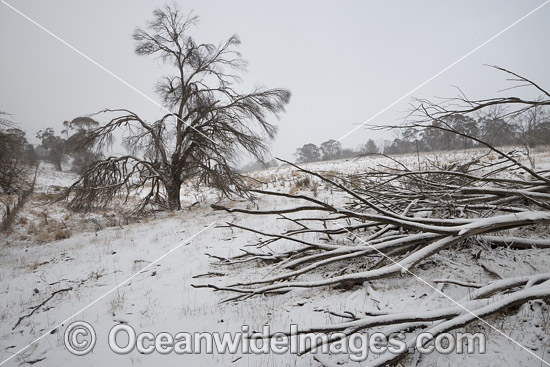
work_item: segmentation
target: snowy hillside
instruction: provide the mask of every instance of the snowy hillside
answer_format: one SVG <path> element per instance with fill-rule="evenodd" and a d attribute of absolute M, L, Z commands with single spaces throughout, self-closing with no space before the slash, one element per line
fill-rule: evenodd
<path fill-rule="evenodd" d="M 2 234 L 0 252 L 0 363 L 4 366 L 26 365 L 47 366 L 142 366 L 151 365 L 174 366 L 319 366 L 311 354 L 300 356 L 291 353 L 258 355 L 241 353 L 159 354 L 144 355 L 135 350 L 125 355 L 117 355 L 108 346 L 109 331 L 116 325 L 131 325 L 137 333 L 145 331 L 157 334 L 161 332 L 240 332 L 243 324 L 255 331 L 261 331 L 264 325 L 269 325 L 272 332 L 289 330 L 291 324 L 307 327 L 327 325 L 346 320 L 336 314 L 345 312 L 360 313 L 399 312 L 420 313 L 427 309 L 455 306 L 430 286 L 411 276 L 369 282 L 349 288 L 328 287 L 313 289 L 294 289 L 282 295 L 262 295 L 236 302 L 219 303 L 233 294 L 191 287 L 191 284 L 215 284 L 220 286 L 268 276 L 264 268 L 254 262 L 230 265 L 212 265 L 219 260 L 242 253 L 241 248 L 250 250 L 264 235 L 226 228 L 227 222 L 268 232 L 280 233 L 295 226 L 292 222 L 261 216 L 215 211 L 209 206 L 217 200 L 214 191 L 195 192 L 190 185 L 182 191 L 182 201 L 188 208 L 178 212 L 160 212 L 143 216 L 132 213 L 131 203 L 116 202 L 112 208 L 90 213 L 73 213 L 47 200 L 75 179 L 74 173 L 55 171 L 51 165 L 42 164 L 38 172 L 36 192 L 18 215 L 10 232 Z M 539 356 L 550 362 L 550 311 L 545 307 L 535 308 L 524 305 L 506 315 L 494 315 L 488 321 L 535 354 L 529 353 L 483 323 L 470 324 L 467 330 L 483 332 L 487 337 L 486 354 L 427 354 L 418 359 L 418 366 L 542 366 Z M 456 278 L 466 282 L 487 283 L 498 279 L 495 274 L 506 278 L 550 272 L 550 254 L 547 249 L 527 249 L 519 251 L 500 246 L 490 252 L 473 249 L 460 252 L 442 251 L 418 267 L 417 274 L 424 279 Z M 313 178 L 313 184 L 301 186 L 297 183 L 306 176 L 289 165 L 252 173 L 263 189 L 286 192 L 315 194 L 318 200 L 328 203 L 346 203 L 346 196 Z M 86 356 L 74 356 L 65 348 L 64 333 L 68 325 L 77 320 L 84 320 L 94 327 L 97 337 L 95 349 Z M 368 171 L 380 165 L 394 166 L 389 159 L 381 157 L 314 163 L 306 165 L 309 170 L 349 174 Z M 291 206 L 291 199 L 260 196 L 257 203 L 222 201 L 223 205 L 246 208 L 279 209 Z M 467 288 L 450 284 L 443 291 L 454 299 L 463 299 Z M 550 154 L 541 150 L 534 155 L 538 169 L 550 168 Z M 326 365 L 346 365 L 350 362 L 347 353 L 333 358 L 317 357 Z M 437 158 L 450 164 L 466 158 L 472 152 L 455 152 Z M 313 272 L 299 277 L 303 282 L 322 279 L 322 273 Z M 477 255 L 494 275 L 470 260 Z M 414 165 L 418 157 L 411 155 L 400 159 Z M 292 249 L 294 245 L 286 242 L 276 250 Z M 349 269 L 361 268 L 361 262 L 350 262 Z M 348 271 L 335 265 L 331 268 L 335 273 Z M 430 266 L 434 262 L 445 264 L 444 268 Z M 541 238 L 549 238 L 549 233 L 541 233 Z"/>

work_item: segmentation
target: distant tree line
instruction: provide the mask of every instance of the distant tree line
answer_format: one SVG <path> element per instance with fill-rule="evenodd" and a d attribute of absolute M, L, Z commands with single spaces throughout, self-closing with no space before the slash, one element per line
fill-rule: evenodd
<path fill-rule="evenodd" d="M 420 129 L 413 127 L 404 128 L 399 135 L 389 144 L 384 147 L 384 154 L 402 154 L 416 152 L 443 151 L 475 148 L 481 146 L 467 136 L 470 136 L 489 143 L 494 146 L 517 145 L 527 146 L 531 148 L 543 144 L 550 144 L 550 113 L 541 106 L 537 106 L 520 115 L 514 116 L 509 116 L 501 111 L 495 110 L 480 116 L 474 117 L 464 114 L 455 113 L 445 118 L 434 121 L 431 125 L 443 128 Z"/>
<path fill-rule="evenodd" d="M 248 172 L 266 169 L 271 168 L 278 167 L 279 165 L 276 160 L 277 159 L 272 159 L 268 161 L 261 161 L 257 160 L 244 165 L 239 169 L 244 172 Z"/>
<path fill-rule="evenodd" d="M 25 131 L 16 127 L 16 123 L 11 118 L 8 113 L 0 111 L 0 188 L 3 193 L 18 193 L 27 185 L 29 168 L 36 165 L 41 160 L 51 162 L 60 172 L 62 168 L 62 163 L 70 160 L 72 171 L 80 173 L 101 158 L 101 154 L 97 153 L 84 143 L 92 128 L 99 126 L 98 122 L 88 117 L 79 117 L 63 123 L 64 128 L 59 136 L 55 134 L 54 128 L 47 128 L 38 132 L 36 136 L 41 143 L 35 147 L 28 142 Z"/>
<path fill-rule="evenodd" d="M 536 106 L 521 114 L 509 114 L 497 109 L 475 117 L 465 114 L 455 113 L 443 119 L 432 122 L 433 125 L 443 127 L 443 129 L 432 128 L 428 129 L 411 126 L 393 130 L 399 132 L 397 137 L 390 141 L 385 141 L 384 145 L 381 150 L 372 139 L 357 149 L 343 148 L 339 141 L 329 140 L 318 146 L 312 143 L 308 143 L 297 149 L 294 155 L 297 163 L 302 163 L 347 158 L 367 153 L 401 154 L 421 152 L 460 150 L 481 147 L 472 137 L 487 142 L 494 146 L 517 145 L 526 146 L 531 148 L 539 145 L 550 144 L 550 113 L 542 106 Z"/>
<path fill-rule="evenodd" d="M 313 143 L 309 143 L 297 149 L 294 155 L 297 163 L 304 163 L 329 160 L 350 158 L 359 154 L 370 153 L 378 153 L 379 149 L 375 142 L 370 138 L 366 143 L 357 149 L 347 148 L 343 148 L 340 142 L 332 139 L 323 142 L 319 147 Z"/>

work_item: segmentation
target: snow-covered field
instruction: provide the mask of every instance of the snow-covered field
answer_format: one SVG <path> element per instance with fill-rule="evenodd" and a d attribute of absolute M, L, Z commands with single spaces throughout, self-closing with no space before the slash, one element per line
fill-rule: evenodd
<path fill-rule="evenodd" d="M 115 203 L 111 209 L 87 214 L 71 213 L 58 204 L 48 204 L 48 199 L 75 178 L 74 174 L 55 172 L 49 164 L 42 164 L 38 175 L 36 192 L 18 215 L 10 233 L 2 234 L 0 252 L 0 364 L 5 365 L 74 366 L 118 365 L 239 366 L 318 366 L 312 355 L 276 354 L 259 355 L 206 353 L 187 355 L 141 354 L 135 350 L 126 355 L 119 355 L 110 350 L 108 343 L 109 329 L 118 324 L 131 325 L 136 331 L 161 332 L 239 332 L 242 325 L 249 325 L 251 330 L 261 331 L 263 325 L 270 325 L 271 331 L 288 331 L 291 323 L 304 327 L 342 321 L 325 311 L 363 311 L 374 310 L 420 312 L 428 308 L 453 306 L 451 302 L 414 277 L 381 280 L 350 289 L 331 288 L 294 290 L 284 295 L 255 297 L 238 302 L 220 303 L 228 294 L 190 286 L 208 282 L 224 285 L 265 275 L 265 269 L 254 263 L 223 267 L 211 265 L 211 260 L 205 253 L 225 257 L 238 254 L 241 247 L 258 242 L 258 235 L 219 227 L 229 222 L 277 233 L 291 227 L 292 223 L 268 217 L 225 213 L 209 208 L 217 196 L 210 191 L 198 193 L 188 186 L 181 191 L 184 206 L 199 200 L 200 204 L 176 213 L 159 213 L 145 217 L 133 215 L 124 203 Z M 471 331 L 485 332 L 488 348 L 485 354 L 433 354 L 421 356 L 419 366 L 540 366 L 544 363 L 481 322 L 467 327 Z M 490 318 L 488 322 L 550 363 L 550 313 L 523 306 L 517 312 Z M 416 274 L 425 279 L 452 278 L 485 283 L 493 279 L 487 272 L 471 262 L 473 251 L 448 252 L 436 255 L 418 268 Z M 550 271 L 550 254 L 545 250 L 536 249 L 517 251 L 500 247 L 482 259 L 505 277 Z M 95 328 L 97 342 L 93 352 L 84 356 L 74 356 L 65 348 L 63 338 L 67 325 L 76 320 L 84 320 Z M 311 170 L 348 173 L 365 172 L 380 164 L 393 165 L 387 158 L 379 157 L 354 160 L 312 163 L 306 166 Z M 256 178 L 266 183 L 263 188 L 288 192 L 302 175 L 288 166 L 252 173 Z M 256 205 L 262 209 L 281 208 L 292 205 L 287 197 L 277 199 L 260 197 Z M 342 202 L 346 198 L 321 184 L 316 188 L 319 200 Z M 550 153 L 542 148 L 533 154 L 538 169 L 550 168 Z M 464 159 L 473 152 L 453 152 L 436 158 L 448 162 Z M 449 285 L 444 292 L 454 299 L 462 298 L 466 289 Z M 403 162 L 415 164 L 417 156 L 400 157 Z M 227 205 L 246 207 L 250 203 L 223 201 Z M 348 355 L 343 355 L 331 361 L 349 362 Z M 316 279 L 321 274 L 308 274 L 304 279 Z M 430 261 L 445 265 L 432 268 Z M 11 358 L 30 343 L 34 344 Z"/>

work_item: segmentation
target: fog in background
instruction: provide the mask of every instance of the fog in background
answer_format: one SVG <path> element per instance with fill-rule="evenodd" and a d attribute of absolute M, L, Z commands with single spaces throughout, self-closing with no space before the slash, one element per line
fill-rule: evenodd
<path fill-rule="evenodd" d="M 272 151 L 274 156 L 291 159 L 297 147 L 309 142 L 318 144 L 329 139 L 337 139 L 406 93 L 543 3 L 539 1 L 458 1 L 453 3 L 436 1 L 176 1 L 184 11 L 194 10 L 201 18 L 199 26 L 192 31 L 197 41 L 217 43 L 236 33 L 241 37 L 243 57 L 249 62 L 249 71 L 245 78 L 244 88 L 260 84 L 271 88 L 284 87 L 291 90 L 293 97 L 279 124 L 280 129 Z M 146 99 L 0 2 L 0 37 L 2 48 L 0 60 L 0 111 L 10 112 L 33 143 L 36 130 L 53 126 L 59 134 L 63 121 L 109 108 L 127 108 L 152 121 L 164 112 Z M 159 77 L 172 72 L 155 59 L 135 56 L 131 34 L 136 26 L 145 26 L 155 8 L 164 4 L 152 1 L 25 1 L 7 0 L 10 4 L 147 95 L 158 100 L 152 89 Z M 506 75 L 482 64 L 496 64 L 523 75 L 546 88 L 550 86 L 548 35 L 550 31 L 550 6 L 548 4 L 413 94 L 423 98 L 456 96 L 458 85 L 469 98 L 487 98 L 528 92 L 515 90 L 497 93 L 501 89 L 512 86 L 505 81 Z M 340 142 L 345 147 L 356 147 L 370 139 L 392 138 L 391 134 L 360 129 Z M 395 123 L 407 113 L 409 97 L 371 122 L 378 124 Z"/>

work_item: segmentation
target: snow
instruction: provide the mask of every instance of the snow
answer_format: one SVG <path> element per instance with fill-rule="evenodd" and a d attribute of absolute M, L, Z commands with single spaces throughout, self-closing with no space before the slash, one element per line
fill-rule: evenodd
<path fill-rule="evenodd" d="M 48 193 L 49 192 L 57 192 L 62 188 L 70 186 L 78 177 L 77 173 L 70 171 L 70 167 L 63 165 L 62 166 L 63 171 L 57 171 L 53 163 L 41 161 L 38 168 L 37 177 L 35 185 L 35 192 L 41 193 L 42 192 Z"/>
<path fill-rule="evenodd" d="M 228 266 L 214 266 L 206 253 L 226 257 L 242 253 L 239 249 L 257 242 L 261 235 L 220 226 L 230 222 L 272 233 L 279 233 L 294 226 L 289 222 L 268 217 L 213 211 L 208 205 L 216 201 L 216 193 L 210 190 L 196 192 L 190 184 L 182 192 L 183 205 L 199 204 L 177 213 L 160 213 L 138 218 L 124 212 L 130 206 L 119 203 L 112 209 L 85 214 L 69 213 L 58 205 L 46 205 L 42 198 L 69 185 L 77 176 L 71 172 L 57 172 L 52 165 L 42 163 L 38 171 L 36 197 L 22 209 L 15 221 L 13 232 L 0 236 L 0 363 L 28 344 L 45 334 L 43 338 L 1 366 L 27 365 L 43 358 L 34 366 L 87 366 L 106 365 L 129 366 L 155 365 L 172 366 L 317 366 L 312 355 L 199 354 L 189 355 L 161 354 L 141 355 L 136 350 L 127 355 L 117 355 L 108 348 L 107 339 L 110 328 L 121 323 L 130 325 L 138 332 L 238 332 L 245 323 L 253 330 L 261 330 L 262 325 L 269 324 L 272 331 L 287 331 L 293 323 L 305 329 L 347 321 L 324 311 L 364 313 L 369 312 L 405 313 L 417 317 L 456 305 L 424 283 L 407 274 L 390 279 L 373 280 L 362 286 L 346 289 L 326 287 L 313 289 L 293 289 L 285 294 L 274 296 L 257 296 L 238 302 L 219 303 L 229 294 L 190 286 L 209 283 L 221 286 L 274 276 L 254 262 Z M 541 361 L 480 322 L 472 327 L 487 334 L 487 351 L 485 355 L 429 354 L 419 358 L 419 366 L 502 366 L 541 366 Z M 513 311 L 505 318 L 491 318 L 489 322 L 549 361 L 550 323 L 543 323 L 549 311 L 522 308 L 518 313 Z M 431 258 L 440 265 L 420 264 L 414 273 L 426 280 L 452 278 L 466 283 L 487 284 L 497 289 L 499 283 L 471 260 L 479 248 L 458 252 L 445 251 Z M 531 249 L 516 251 L 501 247 L 480 256 L 507 277 L 524 277 L 532 274 L 550 272 L 550 257 L 547 249 Z M 63 333 L 68 323 L 47 333 L 73 315 L 69 321 L 84 320 L 95 328 L 98 341 L 92 353 L 81 357 L 70 354 L 63 345 Z M 380 157 L 307 164 L 307 169 L 350 173 L 365 172 L 381 164 L 392 166 L 388 159 Z M 302 176 L 294 167 L 284 166 L 252 173 L 265 182 L 264 189 L 288 191 L 294 180 Z M 261 209 L 285 208 L 294 205 L 289 198 L 260 197 L 258 205 Z M 458 285 L 440 285 L 445 293 L 454 299 L 467 302 L 468 290 Z M 50 296 L 53 291 L 71 287 L 71 291 L 58 294 L 12 331 L 19 318 Z M 318 199 L 331 203 L 345 200 L 341 193 L 331 192 L 321 183 Z M 306 285 L 326 280 L 319 273 L 313 272 L 299 276 L 297 280 Z M 540 156 L 534 155 L 539 169 L 550 166 L 550 160 L 544 151 Z M 54 224 L 69 233 L 68 238 L 53 239 Z M 346 356 L 320 356 L 329 363 L 349 362 Z M 288 241 L 276 244 L 276 251 L 288 250 L 296 245 Z M 448 159 L 465 159 L 472 152 L 452 152 Z M 399 157 L 410 164 L 417 164 L 417 156 Z M 174 251 L 142 272 L 141 270 L 176 247 Z M 107 295 L 109 291 L 137 273 L 135 277 Z M 361 262 L 349 264 L 354 271 L 361 268 Z M 225 203 L 245 208 L 247 202 Z M 525 292 L 543 292 L 534 285 Z M 475 226 L 464 225 L 461 232 L 472 230 Z M 192 277 L 210 272 L 218 274 L 197 278 Z M 187 239 L 206 227 L 202 232 L 187 243 Z M 538 219 L 519 213 L 526 220 Z M 481 292 L 482 287 L 469 293 Z"/>

